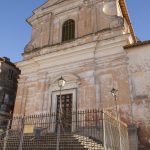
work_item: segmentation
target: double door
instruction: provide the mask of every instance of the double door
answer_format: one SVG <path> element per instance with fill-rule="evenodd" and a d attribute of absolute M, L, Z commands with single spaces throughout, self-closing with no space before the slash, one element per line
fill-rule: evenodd
<path fill-rule="evenodd" d="M 57 132 L 58 124 L 60 125 L 60 131 L 63 132 L 71 132 L 72 124 L 72 94 L 64 94 L 66 95 L 61 95 L 61 101 L 60 99 L 60 95 L 57 95 L 57 111 L 56 122 L 57 120 L 56 126 L 56 130 Z M 60 101 L 61 103 L 61 109 L 60 106 Z"/>

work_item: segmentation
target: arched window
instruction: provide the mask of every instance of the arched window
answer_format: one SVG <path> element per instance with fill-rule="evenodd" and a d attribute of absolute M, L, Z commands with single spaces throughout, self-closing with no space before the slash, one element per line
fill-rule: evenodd
<path fill-rule="evenodd" d="M 75 38 L 75 21 L 71 19 L 66 21 L 65 21 L 62 28 L 62 42 L 71 40 Z"/>

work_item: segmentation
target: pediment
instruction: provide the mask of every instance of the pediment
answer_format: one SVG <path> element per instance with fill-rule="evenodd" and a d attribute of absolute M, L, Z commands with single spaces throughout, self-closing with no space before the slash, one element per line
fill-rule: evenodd
<path fill-rule="evenodd" d="M 62 2 L 67 1 L 65 0 L 47 0 L 44 4 L 37 8 L 33 11 L 33 15 L 27 19 L 27 21 L 29 24 L 33 24 L 31 23 L 33 19 L 34 20 L 36 17 L 35 13 L 36 14 L 40 14 L 41 13 L 43 9 L 45 9 L 54 5 L 56 5 Z"/>
<path fill-rule="evenodd" d="M 59 3 L 63 1 L 66 1 L 64 0 L 48 0 L 47 3 L 44 4 L 49 6 Z"/>
<path fill-rule="evenodd" d="M 60 3 L 64 1 L 67 1 L 65 0 L 48 0 L 47 2 L 40 7 L 38 8 L 46 8 Z"/>
<path fill-rule="evenodd" d="M 47 4 L 52 5 L 58 2 L 60 0 L 48 0 Z"/>

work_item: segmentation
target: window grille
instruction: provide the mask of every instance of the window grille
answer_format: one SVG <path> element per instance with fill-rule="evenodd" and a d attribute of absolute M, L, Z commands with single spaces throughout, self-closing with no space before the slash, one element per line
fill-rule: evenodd
<path fill-rule="evenodd" d="M 71 19 L 69 20 L 68 20 L 63 24 L 62 31 L 62 42 L 72 40 L 75 38 L 75 21 Z"/>

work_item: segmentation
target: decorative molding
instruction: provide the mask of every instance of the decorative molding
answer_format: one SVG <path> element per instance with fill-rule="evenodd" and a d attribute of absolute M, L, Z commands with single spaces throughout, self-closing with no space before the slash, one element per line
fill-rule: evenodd
<path fill-rule="evenodd" d="M 105 15 L 112 16 L 117 16 L 117 9 L 116 0 L 104 0 L 103 7 L 103 12 Z"/>
<path fill-rule="evenodd" d="M 63 89 L 63 90 L 68 89 L 78 88 L 78 87 L 81 83 L 80 77 L 77 76 L 73 74 L 60 74 L 62 75 L 58 75 L 52 78 L 50 82 L 50 91 L 56 91 L 61 89 L 58 87 L 57 81 L 61 76 L 65 79 L 66 83 L 64 88 Z"/>

